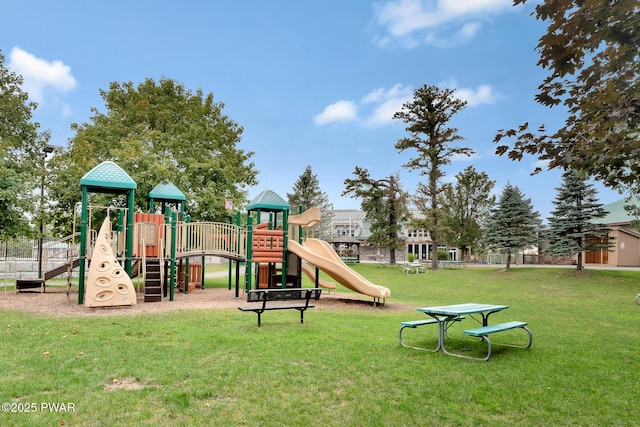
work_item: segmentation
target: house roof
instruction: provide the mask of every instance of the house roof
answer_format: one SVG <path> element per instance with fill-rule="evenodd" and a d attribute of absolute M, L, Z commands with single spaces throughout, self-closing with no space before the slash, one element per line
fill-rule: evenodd
<path fill-rule="evenodd" d="M 366 219 L 366 215 L 364 211 L 352 209 L 339 209 L 331 211 L 333 212 L 332 220 L 335 225 L 348 225 L 352 223 L 355 224 L 356 222 L 360 223 Z"/>
<path fill-rule="evenodd" d="M 80 187 L 86 187 L 93 191 L 99 191 L 103 189 L 114 190 L 121 192 L 136 189 L 137 185 L 133 179 L 119 166 L 113 162 L 109 161 L 105 161 L 96 166 L 84 175 L 80 180 Z"/>
<path fill-rule="evenodd" d="M 629 224 L 637 219 L 624 208 L 627 205 L 632 205 L 640 207 L 640 201 L 634 197 L 630 201 L 626 199 L 622 199 L 613 203 L 603 206 L 603 209 L 607 211 L 607 214 L 600 222 L 611 225 L 612 224 Z"/>

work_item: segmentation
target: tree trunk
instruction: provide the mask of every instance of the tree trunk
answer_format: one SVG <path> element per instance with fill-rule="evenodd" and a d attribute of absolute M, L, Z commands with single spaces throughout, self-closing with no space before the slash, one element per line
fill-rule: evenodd
<path fill-rule="evenodd" d="M 583 267 L 583 265 L 582 252 L 578 252 L 577 257 L 577 271 L 581 271 Z"/>
<path fill-rule="evenodd" d="M 432 265 L 432 270 L 438 270 L 438 251 L 437 242 L 434 240 L 432 240 L 432 248 L 433 246 L 432 255 L 432 260 L 431 267 Z"/>
<path fill-rule="evenodd" d="M 507 255 L 506 270 L 508 270 L 510 269 L 511 261 L 511 254 L 510 251 Z"/>

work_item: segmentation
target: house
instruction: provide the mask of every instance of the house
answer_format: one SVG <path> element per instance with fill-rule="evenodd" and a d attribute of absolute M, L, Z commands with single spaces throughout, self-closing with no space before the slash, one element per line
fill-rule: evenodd
<path fill-rule="evenodd" d="M 636 267 L 640 266 L 640 232 L 633 227 L 636 218 L 625 209 L 626 205 L 640 206 L 640 202 L 636 199 L 629 201 L 623 199 L 602 207 L 609 213 L 600 221 L 609 226 L 611 230 L 610 235 L 613 239 L 613 246 L 608 250 L 594 251 L 585 253 L 585 264 L 599 264 L 622 267 Z"/>
<path fill-rule="evenodd" d="M 377 259 L 389 252 L 384 248 L 375 248 L 362 245 L 371 234 L 369 221 L 364 211 L 353 209 L 338 209 L 332 211 L 331 234 L 331 241 L 334 245 L 334 250 L 351 250 L 352 257 L 357 255 L 359 259 Z M 400 233 L 401 237 L 404 241 L 403 250 L 397 253 L 398 259 L 404 259 L 406 254 L 414 254 L 415 258 L 421 260 L 431 259 L 433 244 L 427 230 L 421 229 L 416 230 L 403 223 Z M 460 252 L 457 248 L 451 248 L 440 244 L 438 249 L 447 251 L 451 260 L 461 259 Z M 419 211 L 414 210 L 410 213 L 415 217 L 421 216 Z M 360 243 L 356 249 L 356 241 Z"/>
<path fill-rule="evenodd" d="M 586 252 L 583 258 L 585 264 L 607 265 L 622 267 L 640 267 L 640 232 L 633 227 L 636 218 L 623 207 L 630 204 L 640 207 L 640 201 L 636 199 L 629 201 L 623 199 L 602 207 L 608 212 L 606 217 L 599 221 L 610 227 L 614 245 L 608 250 Z M 364 242 L 370 235 L 370 224 L 364 212 L 360 210 L 350 209 L 333 211 L 331 228 L 332 240 L 344 247 L 347 237 L 355 254 L 354 241 Z M 416 259 L 425 260 L 432 258 L 433 244 L 427 230 L 410 228 L 408 224 L 403 224 L 401 231 L 401 235 L 404 241 L 404 254 L 399 254 L 401 260 L 409 253 L 414 254 Z M 550 257 L 536 254 L 543 253 L 539 250 L 534 254 L 523 252 L 521 261 L 525 263 L 548 263 L 552 262 Z M 357 249 L 360 259 L 365 259 L 373 257 L 375 251 L 379 254 L 386 251 L 382 248 L 368 248 L 361 244 Z M 439 245 L 438 249 L 448 251 L 450 259 L 455 260 L 463 259 L 458 248 Z M 417 211 L 411 211 L 415 217 L 421 214 Z"/>

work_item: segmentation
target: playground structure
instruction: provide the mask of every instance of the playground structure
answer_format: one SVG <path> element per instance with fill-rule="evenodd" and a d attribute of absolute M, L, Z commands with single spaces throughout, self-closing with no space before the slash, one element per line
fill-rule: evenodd
<path fill-rule="evenodd" d="M 373 298 L 375 303 L 382 302 L 390 295 L 389 289 L 372 283 L 348 267 L 328 243 L 310 237 L 304 238 L 320 220 L 320 209 L 314 208 L 289 216 L 290 206 L 272 191 L 265 190 L 247 205 L 247 226 L 241 226 L 242 213 L 236 211 L 235 224 L 211 222 L 191 222 L 184 210 L 185 195 L 169 182 L 160 183 L 148 195 L 148 213 L 133 212 L 133 195 L 137 185 L 121 168 L 112 162 L 103 162 L 87 173 L 80 181 L 82 192 L 80 231 L 74 234 L 74 245 L 63 268 L 56 266 L 56 273 L 79 267 L 78 286 L 78 303 L 90 306 L 132 305 L 136 303 L 135 289 L 131 284 L 131 278 L 139 275 L 144 278 L 143 295 L 145 302 L 160 301 L 168 296 L 173 302 L 176 287 L 186 293 L 197 287 L 203 288 L 206 256 L 214 256 L 229 259 L 229 291 L 232 287 L 233 263 L 235 263 L 235 291 L 238 298 L 240 286 L 240 264 L 245 263 L 245 291 L 262 288 L 301 288 L 303 272 L 319 287 L 336 290 L 336 284 L 319 278 L 321 270 L 346 288 Z M 97 237 L 92 228 L 92 213 L 100 209 L 88 204 L 88 192 L 124 194 L 127 200 L 127 208 L 107 208 L 106 218 Z M 96 266 L 107 266 L 105 257 L 109 257 L 110 274 L 118 276 L 118 282 L 113 285 Z M 44 272 L 41 287 L 44 292 L 44 284 L 54 273 L 51 269 Z M 110 211 L 117 211 L 115 228 L 111 232 Z M 16 281 L 16 290 L 36 286 Z M 88 264 L 89 276 L 84 276 Z"/>

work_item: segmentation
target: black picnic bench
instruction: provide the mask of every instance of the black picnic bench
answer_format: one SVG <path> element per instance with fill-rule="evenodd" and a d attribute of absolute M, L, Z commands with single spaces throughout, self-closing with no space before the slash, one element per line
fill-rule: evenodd
<path fill-rule="evenodd" d="M 261 327 L 261 316 L 263 312 L 270 310 L 279 310 L 294 309 L 300 311 L 300 322 L 304 324 L 304 311 L 315 306 L 309 301 L 319 299 L 322 291 L 320 288 L 271 288 L 267 289 L 261 289 L 251 290 L 247 292 L 247 302 L 258 303 L 253 305 L 238 307 L 239 310 L 246 312 L 255 312 L 258 316 L 258 327 Z M 286 304 L 287 301 L 298 301 L 300 302 Z"/>

